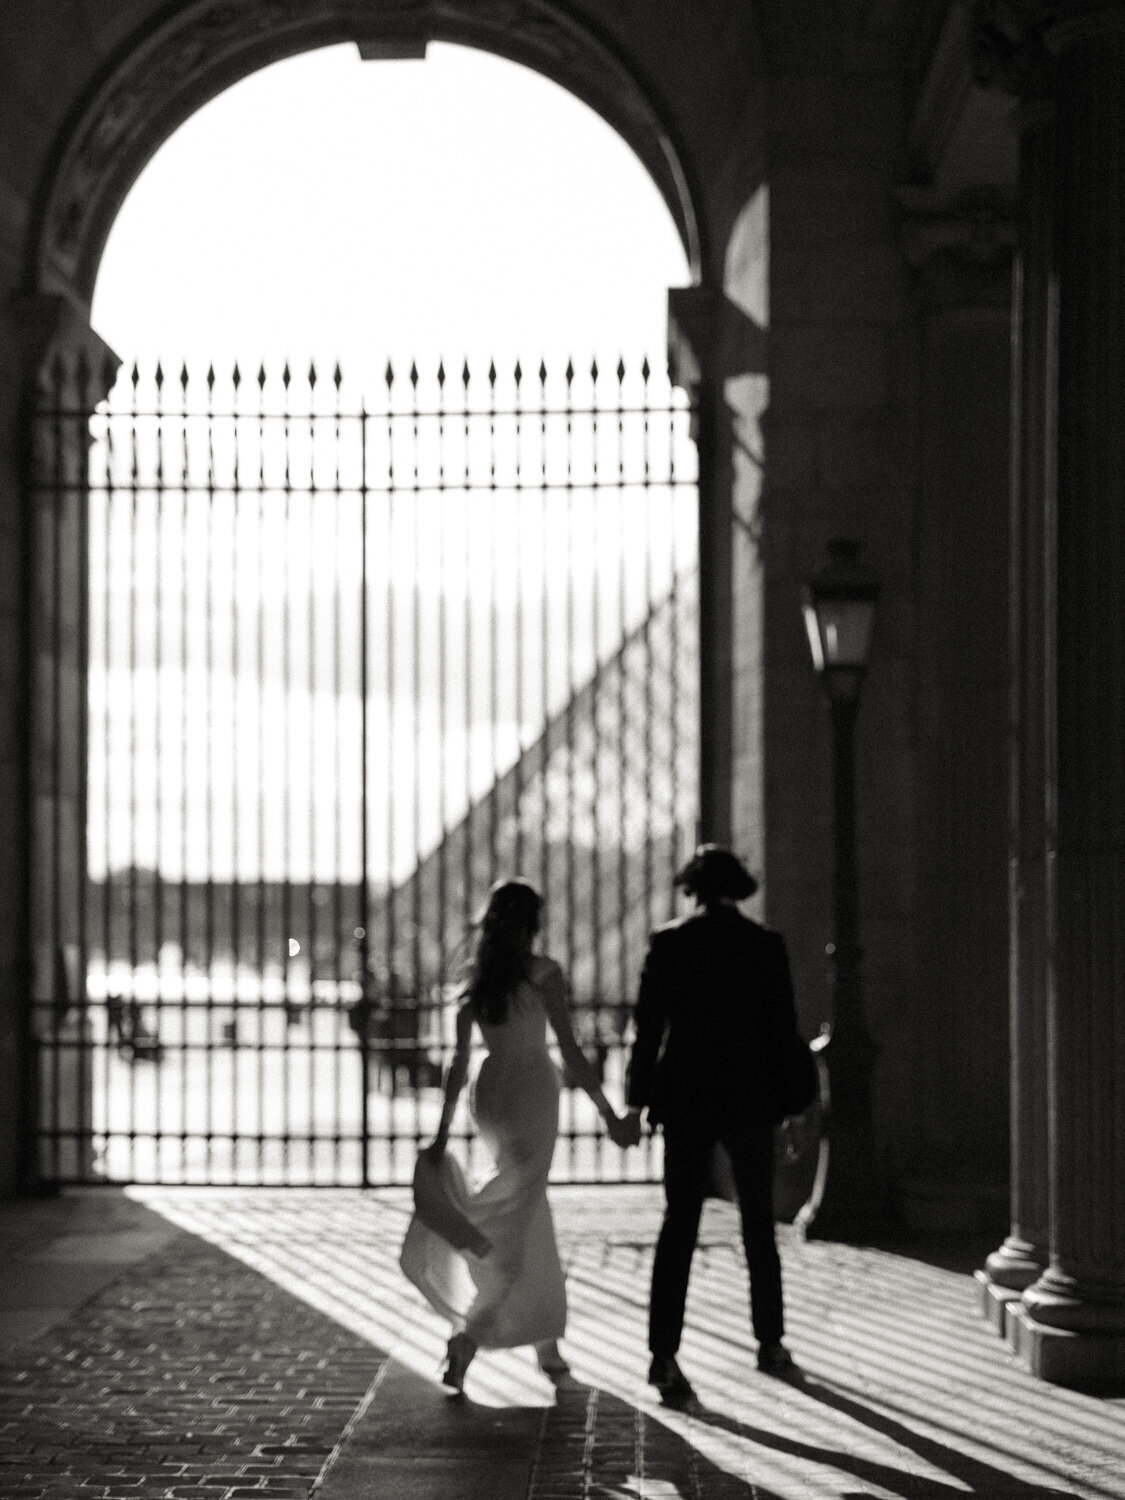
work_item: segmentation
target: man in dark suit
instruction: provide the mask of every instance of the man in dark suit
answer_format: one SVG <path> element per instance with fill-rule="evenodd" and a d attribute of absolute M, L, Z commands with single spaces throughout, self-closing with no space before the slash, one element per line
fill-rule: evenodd
<path fill-rule="evenodd" d="M 784 1330 L 782 1284 L 773 1217 L 774 1125 L 782 1116 L 779 1069 L 797 1031 L 788 954 L 781 936 L 741 914 L 736 903 L 754 894 L 757 883 L 731 850 L 703 844 L 675 880 L 696 902 L 696 911 L 655 931 L 650 938 L 635 1013 L 636 1035 L 629 1068 L 627 1100 L 639 1139 L 641 1110 L 647 1110 L 648 1124 L 663 1127 L 666 1210 L 654 1258 L 649 1315 L 650 1380 L 668 1406 L 684 1406 L 695 1396 L 677 1362 L 691 1265 L 717 1144 L 726 1148 L 733 1170 L 750 1279 L 752 1326 L 758 1342 L 758 1368 L 779 1374 L 793 1363 L 782 1342 Z"/>

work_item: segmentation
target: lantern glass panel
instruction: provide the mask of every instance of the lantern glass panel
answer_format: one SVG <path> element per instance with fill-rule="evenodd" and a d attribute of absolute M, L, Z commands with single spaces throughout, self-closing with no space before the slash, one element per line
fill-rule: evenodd
<path fill-rule="evenodd" d="M 825 667 L 862 668 L 866 666 L 870 651 L 875 604 L 869 600 L 830 599 L 821 601 L 819 608 L 819 626 Z"/>
<path fill-rule="evenodd" d="M 806 601 L 803 608 L 804 621 L 814 668 L 818 674 L 823 673 L 825 666 L 825 653 L 820 631 L 820 622 L 815 604 Z"/>

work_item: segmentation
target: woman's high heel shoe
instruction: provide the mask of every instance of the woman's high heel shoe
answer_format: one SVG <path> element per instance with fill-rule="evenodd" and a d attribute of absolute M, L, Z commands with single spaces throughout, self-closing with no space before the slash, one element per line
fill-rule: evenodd
<path fill-rule="evenodd" d="M 468 1367 L 476 1352 L 476 1345 L 465 1333 L 457 1333 L 448 1340 L 446 1355 L 446 1364 L 441 1377 L 443 1384 L 458 1393 L 463 1392 L 464 1380 Z"/>

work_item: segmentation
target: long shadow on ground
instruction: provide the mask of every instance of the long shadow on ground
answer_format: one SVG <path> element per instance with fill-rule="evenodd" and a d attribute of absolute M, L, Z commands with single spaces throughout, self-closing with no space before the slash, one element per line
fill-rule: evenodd
<path fill-rule="evenodd" d="M 966 1493 L 992 1500 L 1075 1500 L 1073 1492 L 1028 1482 L 1010 1474 L 1004 1467 L 984 1461 L 963 1450 L 939 1442 L 899 1420 L 873 1408 L 840 1387 L 815 1380 L 796 1370 L 785 1382 L 811 1398 L 915 1455 L 949 1479 L 920 1474 L 916 1467 L 907 1468 L 839 1448 L 826 1447 L 737 1420 L 707 1408 L 697 1408 L 693 1415 L 705 1424 L 784 1455 L 821 1466 L 828 1465 L 864 1485 L 876 1486 L 912 1500 L 964 1500 Z M 839 1490 L 839 1500 L 868 1500 L 870 1489 Z"/>
<path fill-rule="evenodd" d="M 73 1500 L 77 1494 L 162 1496 L 168 1493 L 218 1500 L 224 1484 L 263 1485 L 263 1495 L 307 1493 L 337 1445 L 346 1424 L 386 1362 L 386 1354 L 226 1252 L 188 1233 L 178 1233 L 156 1254 L 132 1266 L 39 1337 L 0 1356 L 0 1494 L 36 1494 L 43 1500 Z"/>

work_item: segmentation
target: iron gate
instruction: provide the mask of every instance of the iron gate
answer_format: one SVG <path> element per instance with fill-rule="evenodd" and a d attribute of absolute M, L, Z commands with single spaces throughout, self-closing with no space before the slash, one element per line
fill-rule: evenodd
<path fill-rule="evenodd" d="M 418 1141 L 433 1132 L 452 1038 L 453 996 L 473 915 L 495 877 L 521 872 L 545 892 L 544 943 L 570 974 L 577 1034 L 619 1098 L 630 1005 L 648 929 L 671 913 L 671 876 L 694 832 L 697 751 L 696 484 L 687 402 L 644 362 L 633 368 L 471 374 L 386 370 L 375 401 L 352 402 L 340 372 L 229 377 L 124 373 L 91 420 L 72 371 L 57 369 L 38 416 L 35 477 L 43 607 L 36 705 L 56 795 L 36 841 L 41 869 L 33 1033 L 38 1049 L 38 1173 L 47 1180 L 339 1184 L 408 1182 Z M 621 1154 L 605 1140 L 584 1095 L 565 1089 L 555 1176 L 562 1181 L 651 1177 L 652 1153 Z M 63 786 L 67 761 L 85 765 L 70 846 Z M 87 684 L 68 710 L 66 680 L 76 660 Z M 64 565 L 68 548 L 85 560 L 82 578 Z"/>

